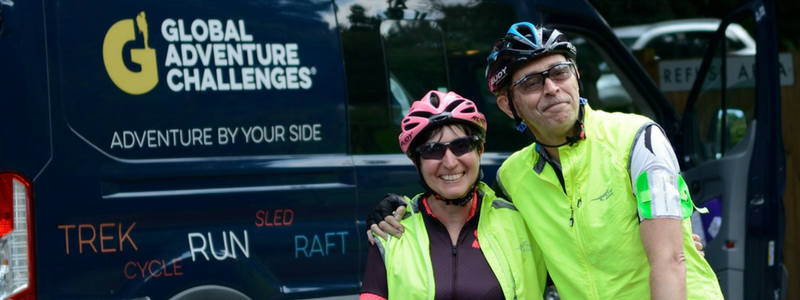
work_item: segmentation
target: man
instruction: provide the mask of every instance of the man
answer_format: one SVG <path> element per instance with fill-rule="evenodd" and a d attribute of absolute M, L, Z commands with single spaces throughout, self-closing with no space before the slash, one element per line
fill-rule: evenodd
<path fill-rule="evenodd" d="M 690 217 L 693 205 L 671 145 L 658 125 L 643 116 L 593 111 L 579 95 L 579 72 L 575 63 L 577 50 L 559 31 L 543 28 L 525 22 L 512 25 L 507 34 L 497 40 L 489 57 L 486 76 L 490 90 L 495 94 L 499 108 L 516 121 L 519 129 L 532 137 L 535 143 L 511 155 L 499 169 L 496 186 L 518 208 L 542 249 L 547 269 L 563 299 L 722 299 L 717 277 L 692 243 Z M 396 222 L 382 223 L 381 227 L 392 233 L 388 226 Z"/>

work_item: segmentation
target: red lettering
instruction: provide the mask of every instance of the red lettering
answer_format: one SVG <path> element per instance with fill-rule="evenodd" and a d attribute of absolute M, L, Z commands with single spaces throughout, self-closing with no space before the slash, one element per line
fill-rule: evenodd
<path fill-rule="evenodd" d="M 161 275 L 160 269 L 159 271 L 158 269 L 154 272 L 152 269 L 152 268 L 154 264 L 162 264 L 157 260 L 153 260 L 149 262 L 148 270 L 151 275 L 155 277 L 160 277 Z"/>
<path fill-rule="evenodd" d="M 179 263 L 183 260 L 179 259 L 171 259 L 170 265 L 166 264 L 164 259 L 161 260 L 155 259 L 143 263 L 134 261 L 127 262 L 124 267 L 124 276 L 129 280 L 137 278 L 141 272 L 141 278 L 154 277 L 162 277 L 181 276 L 184 274 L 179 270 L 183 267 Z M 138 271 L 130 269 L 134 266 Z"/>
<path fill-rule="evenodd" d="M 183 260 L 181 259 L 172 259 L 173 274 L 177 275 L 175 276 L 180 276 L 184 273 L 177 271 L 182 267 L 177 263 Z"/>
<path fill-rule="evenodd" d="M 293 222 L 293 218 L 294 214 L 292 209 L 287 209 L 284 211 L 283 218 L 283 224 L 286 226 L 290 225 Z"/>
<path fill-rule="evenodd" d="M 163 267 L 163 273 L 165 277 L 173 276 L 173 274 L 168 272 L 169 269 L 167 263 L 166 265 L 164 260 L 161 260 L 161 263 Z"/>
<path fill-rule="evenodd" d="M 129 275 L 129 274 L 128 270 L 130 266 L 134 266 L 138 263 L 131 262 L 127 262 L 124 268 L 125 277 L 128 279 L 132 279 L 136 278 L 136 273 L 132 274 L 134 275 Z"/>
<path fill-rule="evenodd" d="M 283 225 L 278 222 L 281 220 L 281 216 L 280 213 L 284 211 L 281 209 L 277 209 L 279 210 L 275 210 L 273 219 L 273 223 L 277 226 L 280 226 Z"/>
<path fill-rule="evenodd" d="M 286 226 L 290 225 L 293 221 L 294 213 L 292 209 L 276 209 L 271 215 L 268 210 L 258 210 L 256 213 L 256 220 L 255 225 L 259 227 L 268 226 L 266 227 L 275 226 Z M 270 216 L 273 218 L 270 223 Z"/>
<path fill-rule="evenodd" d="M 258 227 L 263 227 L 265 222 L 264 219 L 265 212 L 262 210 L 258 210 L 256 213 L 256 220 L 255 225 Z"/>
<path fill-rule="evenodd" d="M 145 266 L 143 266 L 138 262 L 136 262 L 136 265 L 139 270 L 140 268 L 140 270 L 142 274 L 142 278 L 146 277 L 145 276 L 146 265 L 149 263 L 145 262 Z"/>
<path fill-rule="evenodd" d="M 264 221 L 264 226 L 273 226 L 273 223 L 270 223 L 269 220 L 269 211 L 267 210 L 264 211 L 265 216 Z"/>
<path fill-rule="evenodd" d="M 79 251 L 79 253 L 82 253 L 83 246 L 84 244 L 88 244 L 93 250 L 96 254 L 98 252 L 96 248 L 93 244 L 94 241 L 96 237 L 96 232 L 95 227 L 89 224 L 82 224 L 78 226 Z M 82 234 L 84 228 L 88 228 L 91 229 L 91 238 L 87 240 L 84 240 Z"/>
<path fill-rule="evenodd" d="M 104 232 L 104 228 L 107 227 L 112 227 L 116 225 L 113 223 L 103 223 L 101 224 L 100 225 L 100 244 L 101 252 L 105 253 L 112 252 L 116 252 L 116 248 L 107 249 L 106 250 L 104 241 L 107 240 L 113 240 L 114 236 L 107 236 L 103 234 Z"/>
<path fill-rule="evenodd" d="M 124 251 L 123 250 L 122 248 L 123 242 L 123 241 L 127 239 L 132 246 L 133 246 L 134 250 L 138 251 L 138 248 L 133 241 L 129 235 L 131 231 L 136 224 L 136 222 L 133 222 L 127 230 L 123 236 L 122 231 L 122 225 L 120 222 L 119 227 L 119 233 L 120 239 L 119 237 L 120 243 L 119 241 L 120 248 L 120 252 Z"/>
<path fill-rule="evenodd" d="M 74 229 L 75 227 L 75 225 L 59 225 L 58 228 L 60 229 L 64 229 L 65 233 L 65 241 L 66 253 L 68 256 L 69 252 L 69 235 L 68 233 L 69 229 Z"/>

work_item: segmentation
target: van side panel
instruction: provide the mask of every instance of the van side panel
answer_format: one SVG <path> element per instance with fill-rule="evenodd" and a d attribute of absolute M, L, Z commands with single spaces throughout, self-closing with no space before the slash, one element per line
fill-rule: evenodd
<path fill-rule="evenodd" d="M 25 18 L 25 28 L 0 41 L 3 66 L 22 70 L 18 77 L 2 71 L 3 100 L 0 153 L 0 167 L 34 179 L 38 299 L 167 299 L 180 294 L 183 299 L 193 299 L 189 290 L 219 295 L 241 294 L 254 300 L 279 296 L 292 299 L 357 293 L 359 245 L 354 215 L 355 179 L 353 164 L 348 155 L 343 65 L 331 1 L 206 2 L 195 4 L 178 1 L 128 1 L 85 3 L 70 1 L 45 2 L 42 8 L 35 2 L 17 3 L 15 19 Z"/>
<path fill-rule="evenodd" d="M 0 170 L 12 170 L 34 179 L 51 158 L 51 125 L 49 121 L 50 94 L 48 88 L 48 67 L 46 63 L 46 45 L 41 3 L 24 1 L 11 7 L 3 5 L 3 31 L 0 35 L 0 72 L 0 152 Z"/>

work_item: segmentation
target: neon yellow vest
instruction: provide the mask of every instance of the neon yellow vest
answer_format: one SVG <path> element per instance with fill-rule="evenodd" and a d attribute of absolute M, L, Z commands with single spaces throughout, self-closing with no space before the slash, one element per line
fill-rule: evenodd
<path fill-rule="evenodd" d="M 558 149 L 563 172 L 565 193 L 553 168 L 542 159 L 532 145 L 513 154 L 501 165 L 497 179 L 523 216 L 542 249 L 546 265 L 562 299 L 650 299 L 649 278 L 650 267 L 641 241 L 637 204 L 629 177 L 629 157 L 635 136 L 644 125 L 652 123 L 649 119 L 638 115 L 593 111 L 586 105 L 585 121 L 586 140 L 581 141 L 573 147 L 563 146 Z M 691 221 L 687 218 L 683 219 L 684 251 L 686 259 L 688 299 L 722 299 L 718 281 L 712 269 L 695 248 L 691 236 Z"/>
<path fill-rule="evenodd" d="M 479 182 L 479 190 L 483 193 L 478 226 L 478 240 L 485 257 L 498 280 L 506 299 L 540 299 L 543 293 L 546 276 L 540 249 L 526 229 L 523 219 L 512 203 L 497 197 L 486 184 Z M 401 239 L 390 237 L 387 241 L 377 236 L 376 243 L 381 250 L 386 267 L 389 295 L 388 299 L 434 299 L 435 285 L 430 254 L 430 242 L 420 209 L 421 205 L 421 193 L 412 200 L 407 215 L 401 222 L 405 229 Z"/>

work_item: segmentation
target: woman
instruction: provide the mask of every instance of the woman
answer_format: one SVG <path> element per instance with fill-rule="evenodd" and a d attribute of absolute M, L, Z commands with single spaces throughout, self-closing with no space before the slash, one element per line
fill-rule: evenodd
<path fill-rule="evenodd" d="M 542 298 L 545 274 L 540 251 L 514 205 L 507 201 L 496 197 L 494 192 L 480 180 L 480 161 L 486 129 L 486 121 L 473 102 L 452 92 L 429 91 L 421 100 L 415 102 L 402 122 L 402 131 L 399 137 L 400 148 L 413 162 L 419 173 L 424 192 L 406 201 L 411 204 L 401 223 L 405 229 L 402 239 L 376 237 L 376 245 L 370 248 L 360 299 L 515 299 Z"/>

